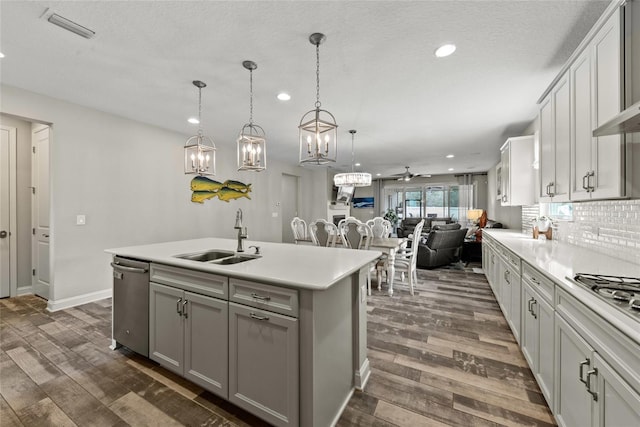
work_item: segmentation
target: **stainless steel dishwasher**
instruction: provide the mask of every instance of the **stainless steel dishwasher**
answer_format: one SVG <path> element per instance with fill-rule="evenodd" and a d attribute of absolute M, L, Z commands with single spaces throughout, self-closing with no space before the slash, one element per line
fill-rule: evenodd
<path fill-rule="evenodd" d="M 113 339 L 119 344 L 123 345 L 136 352 L 147 357 L 149 352 L 149 263 L 141 261 L 115 256 L 112 263 L 114 280 L 113 285 Z"/>

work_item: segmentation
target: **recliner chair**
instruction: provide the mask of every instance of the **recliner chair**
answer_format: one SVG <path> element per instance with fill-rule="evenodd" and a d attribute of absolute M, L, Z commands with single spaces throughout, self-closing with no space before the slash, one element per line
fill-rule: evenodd
<path fill-rule="evenodd" d="M 452 229 L 453 223 L 446 226 L 435 225 L 433 230 L 429 232 L 425 242 L 418 245 L 417 266 L 421 268 L 429 269 L 445 265 L 459 261 L 462 250 L 463 243 L 467 232 L 467 228 L 461 228 L 456 223 L 458 229 Z M 442 227 L 446 229 L 438 229 Z"/>

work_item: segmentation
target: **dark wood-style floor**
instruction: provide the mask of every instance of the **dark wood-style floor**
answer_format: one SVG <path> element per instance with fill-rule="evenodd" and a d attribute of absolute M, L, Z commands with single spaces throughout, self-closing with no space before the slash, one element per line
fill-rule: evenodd
<path fill-rule="evenodd" d="M 448 270 L 420 271 L 415 297 L 409 295 L 407 286 L 398 280 L 394 297 L 375 291 L 368 304 L 368 354 L 372 367 L 372 375 L 364 391 L 355 393 L 338 424 L 342 426 L 521 426 L 553 425 L 554 421 L 483 275 L 468 271 Z M 0 426 L 145 426 L 265 426 L 264 422 L 171 373 L 149 360 L 124 349 L 109 350 L 111 327 L 111 299 L 53 313 L 47 312 L 45 302 L 34 295 L 0 300 Z"/>

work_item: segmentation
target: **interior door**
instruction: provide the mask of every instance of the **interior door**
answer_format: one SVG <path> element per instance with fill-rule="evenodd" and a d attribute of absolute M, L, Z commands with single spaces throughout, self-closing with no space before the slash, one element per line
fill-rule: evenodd
<path fill-rule="evenodd" d="M 290 225 L 292 219 L 298 215 L 298 177 L 293 175 L 283 174 L 282 179 L 281 198 L 282 202 L 281 206 L 282 220 L 282 243 L 294 243 L 294 239 L 293 232 Z"/>
<path fill-rule="evenodd" d="M 16 129 L 2 126 L 1 130 L 0 153 L 0 297 L 10 297 L 11 281 L 11 242 L 10 223 L 11 201 L 10 194 L 11 172 L 10 158 L 11 144 L 16 144 Z"/>
<path fill-rule="evenodd" d="M 35 294 L 44 298 L 49 299 L 50 278 L 49 259 L 50 249 L 49 198 L 49 161 L 50 127 L 35 127 L 32 137 L 32 168 L 33 218 L 32 222 L 34 231 L 33 240 L 33 273 L 32 283 Z"/>

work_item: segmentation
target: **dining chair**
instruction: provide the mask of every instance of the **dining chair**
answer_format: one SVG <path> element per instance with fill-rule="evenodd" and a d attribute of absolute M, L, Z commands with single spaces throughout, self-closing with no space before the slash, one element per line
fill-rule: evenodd
<path fill-rule="evenodd" d="M 369 249 L 373 234 L 370 226 L 353 217 L 349 217 L 340 221 L 338 226 L 338 230 L 342 243 L 345 248 L 365 250 Z M 376 270 L 377 263 L 375 262 L 371 264 L 368 270 L 367 281 L 367 289 L 368 295 L 371 295 L 371 272 Z"/>
<path fill-rule="evenodd" d="M 297 245 L 298 241 L 309 239 L 308 238 L 307 225 L 304 220 L 296 216 L 292 219 L 291 224 L 291 228 L 293 232 L 294 241 Z"/>
<path fill-rule="evenodd" d="M 309 223 L 309 230 L 313 244 L 317 246 L 334 247 L 338 234 L 337 226 L 331 222 L 323 219 L 319 219 Z"/>
<path fill-rule="evenodd" d="M 406 273 L 409 279 L 410 291 L 411 295 L 414 295 L 414 285 L 417 281 L 417 262 L 418 246 L 421 236 L 422 229 L 424 225 L 424 220 L 421 220 L 416 226 L 410 238 L 411 246 L 410 248 L 405 247 L 399 251 L 396 257 L 394 265 L 395 269 L 401 273 L 401 280 L 404 281 L 404 273 Z"/>
<path fill-rule="evenodd" d="M 374 237 L 377 238 L 385 238 L 389 237 L 392 231 L 392 226 L 391 222 L 382 217 L 375 217 L 365 222 L 370 226 Z M 382 274 L 386 272 L 388 268 L 387 255 L 382 255 L 375 264 L 374 268 L 379 288 L 380 288 L 380 283 L 382 279 Z"/>
<path fill-rule="evenodd" d="M 381 237 L 379 238 L 387 237 L 391 234 L 392 228 L 391 222 L 387 220 L 382 217 L 376 217 L 367 221 L 366 220 L 366 224 L 370 226 L 372 230 L 373 237 Z"/>

